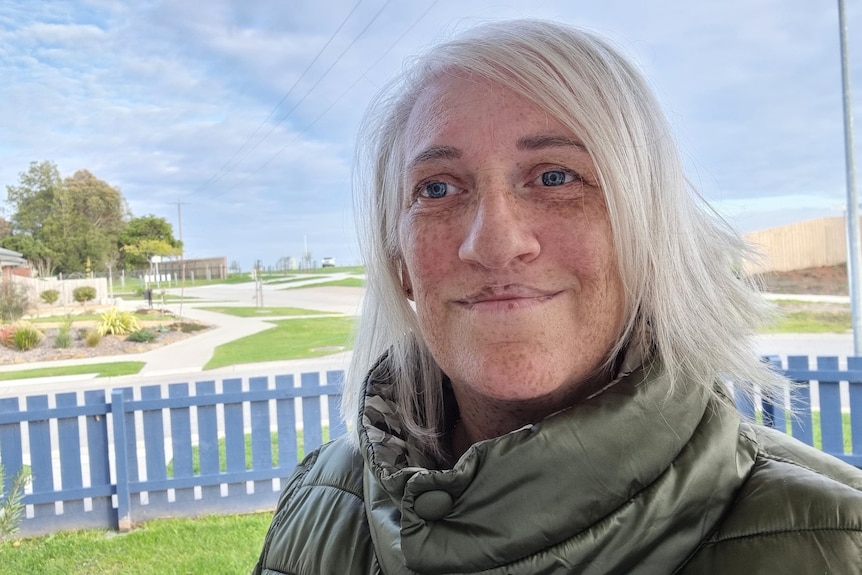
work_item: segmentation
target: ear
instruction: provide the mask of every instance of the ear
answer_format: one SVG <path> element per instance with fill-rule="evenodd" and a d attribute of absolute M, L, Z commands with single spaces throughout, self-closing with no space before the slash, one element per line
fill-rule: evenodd
<path fill-rule="evenodd" d="M 399 267 L 400 267 L 401 283 L 402 289 L 405 295 L 409 300 L 414 301 L 412 283 L 408 271 L 407 273 L 406 267 L 402 262 Z"/>

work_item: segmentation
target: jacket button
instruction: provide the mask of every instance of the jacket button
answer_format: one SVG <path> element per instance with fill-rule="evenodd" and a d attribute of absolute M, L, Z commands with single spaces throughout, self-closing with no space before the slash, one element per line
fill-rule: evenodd
<path fill-rule="evenodd" d="M 422 493 L 417 496 L 414 502 L 414 512 L 422 519 L 429 521 L 435 521 L 443 518 L 452 510 L 454 503 L 452 496 L 447 491 L 437 490 Z"/>

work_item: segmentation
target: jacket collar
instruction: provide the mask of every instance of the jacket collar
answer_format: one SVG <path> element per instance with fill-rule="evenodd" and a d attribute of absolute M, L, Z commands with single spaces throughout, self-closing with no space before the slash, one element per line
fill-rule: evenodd
<path fill-rule="evenodd" d="M 450 470 L 431 470 L 411 451 L 409 438 L 391 433 L 398 428 L 397 407 L 376 392 L 384 389 L 387 382 L 368 377 L 360 438 L 366 463 L 365 489 L 369 523 L 383 572 L 456 573 L 486 572 L 491 573 L 669 573 L 682 564 L 714 526 L 753 463 L 754 453 L 738 440 L 738 417 L 733 409 L 710 399 L 701 384 L 672 387 L 660 367 L 652 363 L 628 373 L 595 397 L 533 425 L 473 445 Z"/>

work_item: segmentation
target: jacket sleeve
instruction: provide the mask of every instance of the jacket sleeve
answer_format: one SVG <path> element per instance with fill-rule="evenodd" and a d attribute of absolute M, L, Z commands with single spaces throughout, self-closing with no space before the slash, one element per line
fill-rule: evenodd
<path fill-rule="evenodd" d="M 366 519 L 362 489 L 362 460 L 345 441 L 337 440 L 310 454 L 296 469 L 281 493 L 272 523 L 265 538 L 260 558 L 253 571 L 253 575 L 373 575 L 379 572 Z"/>

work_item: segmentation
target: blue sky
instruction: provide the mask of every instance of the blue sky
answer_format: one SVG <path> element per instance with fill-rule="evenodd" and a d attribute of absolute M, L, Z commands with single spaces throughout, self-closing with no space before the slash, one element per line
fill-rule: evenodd
<path fill-rule="evenodd" d="M 540 17 L 573 23 L 609 37 L 637 62 L 654 87 L 673 126 L 694 185 L 743 232 L 821 216 L 841 215 L 846 196 L 837 3 L 805 0 L 627 1 L 521 0 L 316 0 L 181 0 L 103 1 L 3 0 L 0 9 L 0 185 L 15 184 L 32 161 L 54 160 L 64 177 L 84 168 L 122 190 L 134 215 L 157 214 L 177 225 L 180 201 L 186 257 L 226 256 L 248 269 L 257 258 L 268 266 L 285 256 L 301 257 L 305 240 L 314 259 L 332 255 L 341 264 L 358 263 L 351 206 L 351 171 L 356 129 L 368 101 L 382 84 L 398 72 L 405 58 L 459 30 L 483 21 L 515 17 Z M 862 3 L 849 1 L 847 8 L 858 151 L 862 116 Z"/>

